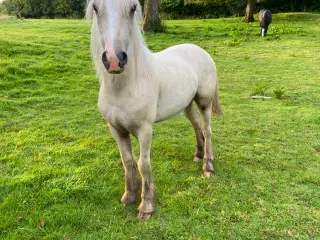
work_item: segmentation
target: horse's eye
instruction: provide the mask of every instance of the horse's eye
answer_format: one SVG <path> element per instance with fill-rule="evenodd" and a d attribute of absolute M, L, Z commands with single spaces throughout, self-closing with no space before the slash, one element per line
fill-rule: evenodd
<path fill-rule="evenodd" d="M 98 11 L 98 10 L 96 6 L 94 5 L 93 4 L 93 8 L 97 15 Z"/>
<path fill-rule="evenodd" d="M 137 4 L 134 4 L 131 9 L 131 13 L 133 14 L 136 10 L 137 8 Z"/>

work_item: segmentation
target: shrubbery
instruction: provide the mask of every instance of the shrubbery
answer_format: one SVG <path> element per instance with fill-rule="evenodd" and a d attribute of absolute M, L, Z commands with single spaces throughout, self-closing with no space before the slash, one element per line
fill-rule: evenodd
<path fill-rule="evenodd" d="M 6 9 L 8 14 L 13 15 L 17 15 L 21 14 L 22 17 L 29 18 L 67 18 L 65 17 L 74 18 L 82 18 L 84 15 L 84 11 L 86 4 L 86 0 L 5 0 L 2 4 Z"/>
<path fill-rule="evenodd" d="M 160 10 L 163 15 L 168 18 L 182 18 L 186 17 L 209 18 L 213 18 L 230 16 L 235 15 L 243 15 L 246 4 L 246 0 L 209 0 L 205 1 L 205 0 L 201 1 L 197 0 L 193 1 L 181 0 L 161 0 Z"/>
<path fill-rule="evenodd" d="M 245 8 L 248 0 L 161 0 L 160 10 L 164 17 L 169 18 L 213 18 L 231 16 L 243 16 L 245 12 Z M 315 11 L 320 11 L 320 2 L 316 0 L 257 0 L 256 10 L 259 10 L 263 8 L 269 8 L 273 13 L 282 12 L 299 12 L 306 11 L 310 12 Z"/>
<path fill-rule="evenodd" d="M 160 11 L 164 18 L 214 18 L 238 15 L 243 16 L 247 0 L 160 0 Z M 13 15 L 20 15 L 26 18 L 67 18 L 82 18 L 84 15 L 84 11 L 87 0 L 5 0 L 2 4 L 8 14 Z M 308 11 L 320 11 L 320 4 L 319 0 L 259 0 L 256 7 L 257 11 L 262 8 L 269 8 L 273 12 L 285 12 Z"/>

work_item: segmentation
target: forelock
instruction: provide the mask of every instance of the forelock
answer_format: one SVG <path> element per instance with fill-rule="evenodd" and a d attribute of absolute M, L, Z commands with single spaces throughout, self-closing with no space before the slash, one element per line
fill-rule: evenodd
<path fill-rule="evenodd" d="M 135 5 L 136 5 L 135 18 L 138 23 L 142 23 L 142 13 L 141 6 L 138 0 L 87 0 L 87 3 L 85 17 L 88 20 L 93 18 L 94 16 L 93 4 L 98 5 L 97 7 L 100 9 L 104 7 L 105 6 L 111 8 L 114 6 L 119 8 L 119 12 L 120 10 L 124 15 L 129 16 L 130 12 L 130 9 Z"/>

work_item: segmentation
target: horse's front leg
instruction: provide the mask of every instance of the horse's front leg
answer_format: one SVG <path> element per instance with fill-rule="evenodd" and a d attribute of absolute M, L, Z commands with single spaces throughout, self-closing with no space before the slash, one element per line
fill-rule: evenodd
<path fill-rule="evenodd" d="M 138 166 L 140 173 L 142 177 L 142 184 L 141 203 L 138 209 L 139 211 L 139 218 L 144 219 L 149 219 L 154 211 L 155 191 L 152 179 L 151 165 L 150 160 L 150 151 L 152 139 L 152 125 L 146 124 L 139 129 L 137 135 L 138 140 L 140 145 L 140 158 L 138 162 Z"/>
<path fill-rule="evenodd" d="M 121 203 L 124 205 L 128 205 L 132 203 L 136 202 L 137 195 L 141 185 L 136 163 L 132 151 L 132 147 L 129 133 L 123 130 L 119 130 L 115 128 L 109 124 L 109 129 L 117 143 L 119 147 L 122 160 L 125 172 L 125 191 L 121 199 Z"/>

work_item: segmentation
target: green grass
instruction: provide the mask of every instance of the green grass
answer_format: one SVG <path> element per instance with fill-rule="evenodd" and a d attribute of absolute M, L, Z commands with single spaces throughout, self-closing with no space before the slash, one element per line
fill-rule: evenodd
<path fill-rule="evenodd" d="M 124 175 L 117 147 L 96 107 L 99 86 L 92 67 L 89 53 L 90 25 L 82 20 L 0 20 L 0 229 L 0 239 L 292 239 L 320 239 L 320 14 L 275 14 L 268 37 L 260 38 L 258 23 L 244 24 L 241 18 L 183 21 L 167 21 L 167 34 L 146 35 L 147 42 L 152 50 L 157 51 L 175 44 L 188 42 L 197 44 L 206 49 L 216 61 L 220 83 L 220 92 L 224 115 L 222 120 L 212 119 L 216 174 L 209 180 L 201 177 L 201 165 L 192 161 L 195 145 L 194 133 L 186 118 L 177 118 L 155 125 L 152 153 L 153 174 L 157 192 L 156 211 L 152 219 L 146 222 L 137 220 L 137 205 L 125 208 L 119 203 L 124 187 Z M 264 94 L 274 97 L 270 100 L 253 100 L 250 95 L 260 86 L 267 86 Z M 277 99 L 273 91 L 284 90 L 283 98 Z M 136 156 L 139 150 L 134 140 Z M 45 227 L 39 226 L 43 219 Z"/>

